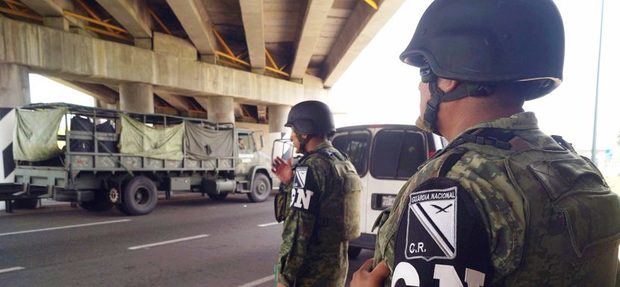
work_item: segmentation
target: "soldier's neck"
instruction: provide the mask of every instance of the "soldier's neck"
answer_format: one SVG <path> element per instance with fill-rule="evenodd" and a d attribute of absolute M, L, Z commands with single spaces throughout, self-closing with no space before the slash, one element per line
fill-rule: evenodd
<path fill-rule="evenodd" d="M 455 101 L 447 102 L 442 103 L 439 110 L 438 123 L 438 128 L 441 133 L 448 141 L 452 141 L 463 132 L 481 123 L 496 120 L 500 118 L 505 118 L 524 111 L 521 104 L 507 105 L 488 98 L 470 97 L 466 97 Z"/>
<path fill-rule="evenodd" d="M 318 146 L 326 141 L 326 139 L 322 137 L 312 137 L 305 146 L 305 150 L 306 154 L 311 152 L 315 150 L 317 146 Z"/>

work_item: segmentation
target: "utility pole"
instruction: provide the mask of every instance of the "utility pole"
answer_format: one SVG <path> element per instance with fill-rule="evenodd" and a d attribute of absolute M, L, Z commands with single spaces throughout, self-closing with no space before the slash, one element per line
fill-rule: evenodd
<path fill-rule="evenodd" d="M 596 152 L 597 144 L 597 134 L 598 112 L 599 86 L 600 76 L 601 55 L 602 47 L 602 40 L 604 20 L 604 14 L 605 0 L 601 0 L 601 6 L 600 25 L 599 36 L 598 59 L 597 63 L 596 84 L 596 88 L 594 110 L 594 115 L 593 132 L 592 143 L 591 158 L 594 163 L 597 164 Z"/>

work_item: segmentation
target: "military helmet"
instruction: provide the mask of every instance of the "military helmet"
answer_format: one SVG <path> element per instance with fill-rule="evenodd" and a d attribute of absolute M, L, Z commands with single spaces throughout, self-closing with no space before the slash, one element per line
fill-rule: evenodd
<path fill-rule="evenodd" d="M 305 101 L 297 104 L 292 107 L 288 115 L 287 121 L 285 125 L 287 127 L 292 127 L 296 133 L 305 134 L 320 134 L 329 135 L 335 132 L 335 128 L 332 114 L 329 108 L 325 103 L 318 101 Z"/>
<path fill-rule="evenodd" d="M 435 0 L 424 13 L 408 46 L 399 58 L 404 62 L 417 67 L 429 66 L 433 73 L 439 77 L 467 82 L 516 82 L 539 81 L 545 92 L 533 97 L 542 96 L 561 84 L 564 58 L 564 32 L 563 23 L 558 9 L 551 0 Z"/>

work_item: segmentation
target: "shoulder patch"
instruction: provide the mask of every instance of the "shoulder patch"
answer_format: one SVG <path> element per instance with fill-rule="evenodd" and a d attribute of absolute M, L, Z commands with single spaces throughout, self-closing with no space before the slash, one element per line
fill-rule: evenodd
<path fill-rule="evenodd" d="M 293 188 L 305 188 L 307 175 L 308 171 L 308 167 L 306 166 L 300 166 L 295 168 L 295 174 L 294 179 Z"/>
<path fill-rule="evenodd" d="M 316 199 L 314 199 L 315 189 L 315 185 L 316 185 L 312 179 L 312 175 L 310 175 L 310 181 L 308 181 L 308 173 L 311 172 L 308 166 L 299 166 L 294 169 L 294 177 L 293 186 L 291 190 L 291 200 L 289 204 L 292 208 L 299 210 L 306 211 L 312 211 L 312 207 L 316 205 L 315 203 Z"/>
<path fill-rule="evenodd" d="M 431 287 L 452 286 L 490 286 L 493 278 L 493 269 L 490 254 L 488 235 L 481 216 L 468 190 L 464 189 L 458 181 L 442 177 L 428 179 L 417 186 L 412 193 L 407 195 L 405 203 L 406 208 L 398 215 L 400 219 L 394 245 L 394 263 L 395 269 L 392 279 L 392 286 L 427 286 Z"/>
<path fill-rule="evenodd" d="M 423 259 L 427 261 L 435 259 L 453 259 L 456 257 L 457 243 L 457 186 L 441 189 L 423 190 L 410 194 L 408 210 L 405 258 L 410 259 Z"/>

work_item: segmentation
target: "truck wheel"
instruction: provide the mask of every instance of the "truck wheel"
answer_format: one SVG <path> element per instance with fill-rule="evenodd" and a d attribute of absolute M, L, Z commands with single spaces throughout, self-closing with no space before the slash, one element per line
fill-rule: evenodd
<path fill-rule="evenodd" d="M 108 198 L 107 193 L 102 190 L 98 190 L 96 191 L 95 192 L 95 199 L 91 201 L 79 203 L 79 206 L 84 209 L 91 212 L 101 212 L 106 211 L 112 209 L 114 205 Z"/>
<path fill-rule="evenodd" d="M 266 200 L 269 196 L 271 192 L 271 185 L 269 180 L 266 175 L 260 173 L 256 173 L 254 180 L 252 184 L 252 189 L 248 195 L 247 195 L 251 202 L 261 202 Z"/>
<path fill-rule="evenodd" d="M 149 213 L 156 207 L 158 198 L 157 197 L 157 189 L 153 181 L 144 176 L 137 176 L 126 183 L 122 191 L 122 201 L 120 210 L 128 215 L 144 215 Z"/>
<path fill-rule="evenodd" d="M 213 200 L 214 200 L 218 201 L 223 200 L 227 197 L 228 193 L 229 192 L 223 192 L 225 193 L 215 194 L 206 194 Z"/>
<path fill-rule="evenodd" d="M 25 199 L 18 199 L 13 201 L 14 205 L 12 205 L 16 208 L 23 209 L 36 209 L 38 204 L 38 198 L 29 198 Z"/>
<path fill-rule="evenodd" d="M 349 246 L 348 249 L 348 258 L 351 259 L 356 259 L 360 254 L 362 250 L 362 248 L 353 246 Z"/>

